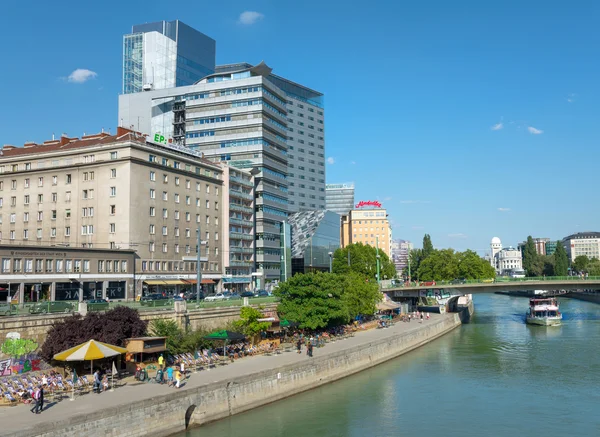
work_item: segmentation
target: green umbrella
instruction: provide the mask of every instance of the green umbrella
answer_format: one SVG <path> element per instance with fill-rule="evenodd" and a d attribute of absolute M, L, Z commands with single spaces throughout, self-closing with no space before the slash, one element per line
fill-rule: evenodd
<path fill-rule="evenodd" d="M 280 322 L 280 326 L 284 328 L 294 327 L 298 326 L 298 323 L 296 322 L 286 320 L 288 319 L 284 319 Z"/>
<path fill-rule="evenodd" d="M 212 333 L 204 337 L 206 339 L 211 340 L 224 341 L 224 348 L 223 352 L 225 358 L 226 354 L 226 346 L 228 341 L 241 341 L 245 340 L 245 336 L 239 333 L 225 330 L 220 330 Z"/>

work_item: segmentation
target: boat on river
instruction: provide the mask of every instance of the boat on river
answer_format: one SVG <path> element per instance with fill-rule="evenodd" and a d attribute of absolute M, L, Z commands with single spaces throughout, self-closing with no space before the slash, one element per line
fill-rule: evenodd
<path fill-rule="evenodd" d="M 559 310 L 559 305 L 557 299 L 552 297 L 547 298 L 531 298 L 529 309 L 526 315 L 526 324 L 548 326 L 561 325 L 562 315 Z"/>

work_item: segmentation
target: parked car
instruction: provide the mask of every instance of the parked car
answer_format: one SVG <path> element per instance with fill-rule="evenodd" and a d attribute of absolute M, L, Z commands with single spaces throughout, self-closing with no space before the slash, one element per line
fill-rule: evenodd
<path fill-rule="evenodd" d="M 245 297 L 250 297 L 248 298 L 254 297 L 254 293 L 250 291 L 245 291 L 240 294 L 240 297 L 244 298 Z"/>
<path fill-rule="evenodd" d="M 103 299 L 92 299 L 87 301 L 88 309 L 90 311 L 97 311 L 108 310 L 109 308 L 109 303 L 107 300 Z"/>
<path fill-rule="evenodd" d="M 254 295 L 256 297 L 268 297 L 269 295 L 269 293 L 265 290 L 257 290 Z"/>
<path fill-rule="evenodd" d="M 426 282 L 422 282 L 421 281 L 420 286 L 435 286 L 436 284 L 436 282 L 434 281 L 424 281 Z"/>
<path fill-rule="evenodd" d="M 16 306 L 7 303 L 4 303 L 0 304 L 0 315 L 10 315 L 14 313 L 16 314 Z"/>
<path fill-rule="evenodd" d="M 455 279 L 450 282 L 451 284 L 456 285 L 462 284 L 466 284 L 466 279 L 462 278 L 458 279 Z"/>
<path fill-rule="evenodd" d="M 242 296 L 236 293 L 232 293 L 234 294 L 229 295 L 229 300 L 238 300 L 242 298 Z"/>
<path fill-rule="evenodd" d="M 40 302 L 36 303 L 29 307 L 29 314 L 41 314 L 62 312 L 67 313 L 72 312 L 75 306 L 71 303 L 63 301 L 50 301 L 46 302 Z"/>
<path fill-rule="evenodd" d="M 143 306 L 167 306 L 172 303 L 172 299 L 169 298 L 160 294 L 150 294 L 152 295 L 143 296 L 140 300 L 140 304 Z"/>
<path fill-rule="evenodd" d="M 220 293 L 216 293 L 216 294 L 208 296 L 204 299 L 206 303 L 207 302 L 211 302 L 228 300 L 230 296 L 230 294 Z"/>

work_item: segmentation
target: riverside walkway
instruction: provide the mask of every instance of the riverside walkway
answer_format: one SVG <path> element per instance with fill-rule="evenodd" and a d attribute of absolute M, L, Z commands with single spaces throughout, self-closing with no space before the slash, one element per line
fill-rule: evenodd
<path fill-rule="evenodd" d="M 67 399 L 54 403 L 45 403 L 44 410 L 41 414 L 35 415 L 30 412 L 31 406 L 25 405 L 0 408 L 0 436 L 33 436 L 43 434 L 46 429 L 64 421 L 66 427 L 71 423 L 85 422 L 87 414 L 95 413 L 105 408 L 113 408 L 122 405 L 128 405 L 158 396 L 170 394 L 176 389 L 161 384 L 133 382 L 118 388 L 113 392 L 108 391 L 100 394 L 90 393 L 76 397 L 73 402 Z M 310 360 L 303 347 L 302 355 L 295 352 L 284 352 L 278 355 L 245 357 L 227 365 L 192 373 L 179 391 L 200 387 L 206 384 L 220 382 L 225 383 L 232 378 L 269 369 L 275 369 L 289 364 Z M 315 348 L 313 355 L 317 357 L 368 344 L 373 341 L 395 336 L 417 330 L 445 317 L 454 317 L 454 314 L 431 314 L 430 321 L 424 320 L 422 324 L 415 320 L 411 322 L 397 322 L 389 328 L 358 331 L 355 336 L 329 343 L 324 348 Z"/>

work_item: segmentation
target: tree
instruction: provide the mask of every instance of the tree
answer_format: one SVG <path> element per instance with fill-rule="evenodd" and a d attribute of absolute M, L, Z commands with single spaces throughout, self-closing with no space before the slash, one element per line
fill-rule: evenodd
<path fill-rule="evenodd" d="M 156 337 L 166 337 L 166 352 L 172 355 L 187 352 L 182 346 L 184 342 L 185 334 L 175 321 L 171 319 L 154 319 L 149 326 L 149 334 Z"/>
<path fill-rule="evenodd" d="M 358 273 L 367 278 L 376 280 L 377 268 L 377 251 L 374 247 L 360 243 L 356 243 L 348 245 L 344 248 L 340 248 L 335 251 L 332 262 L 332 267 L 333 273 L 342 274 L 347 274 L 351 272 Z M 379 250 L 380 262 L 380 279 L 386 278 L 391 279 L 396 276 L 396 270 L 395 266 L 384 251 Z M 350 259 L 350 265 L 348 265 L 348 259 Z"/>
<path fill-rule="evenodd" d="M 458 252 L 456 255 L 458 259 L 458 278 L 471 279 L 489 279 L 495 277 L 495 270 L 489 262 L 481 257 L 475 252 L 471 250 L 468 250 L 464 252 Z"/>
<path fill-rule="evenodd" d="M 600 260 L 595 258 L 594 258 L 592 259 L 591 259 L 587 266 L 587 270 L 589 275 L 592 276 L 600 276 Z"/>
<path fill-rule="evenodd" d="M 2 345 L 1 349 L 2 353 L 11 357 L 11 358 L 18 359 L 33 352 L 38 348 L 38 344 L 34 340 L 28 339 L 18 339 L 8 338 Z"/>
<path fill-rule="evenodd" d="M 259 322 L 258 320 L 264 317 L 263 313 L 254 307 L 246 306 L 241 308 L 240 313 L 240 320 L 233 322 L 238 331 L 249 337 L 253 337 L 262 332 L 267 330 L 270 326 L 270 322 Z"/>
<path fill-rule="evenodd" d="M 431 243 L 431 238 L 429 234 L 425 234 L 423 238 L 422 249 L 422 259 L 426 259 L 434 252 L 434 248 L 432 242 Z"/>
<path fill-rule="evenodd" d="M 574 270 L 581 273 L 582 272 L 586 271 L 587 268 L 590 262 L 590 259 L 585 255 L 578 255 L 573 261 L 572 266 Z"/>
<path fill-rule="evenodd" d="M 409 252 L 410 268 L 410 273 L 408 269 L 408 266 L 404 269 L 402 274 L 407 278 L 407 281 L 411 276 L 410 281 L 418 277 L 418 269 L 423 258 L 422 249 L 414 249 Z"/>
<path fill-rule="evenodd" d="M 569 263 L 566 251 L 560 241 L 557 241 L 557 246 L 556 250 L 554 254 L 555 263 L 554 270 L 554 274 L 557 276 L 566 276 L 568 273 Z"/>
<path fill-rule="evenodd" d="M 538 260 L 539 258 L 532 236 L 528 236 L 525 245 L 523 249 L 523 259 L 522 261 L 523 267 L 526 271 L 528 276 L 540 276 L 543 266 L 541 266 Z"/>
<path fill-rule="evenodd" d="M 382 300 L 382 296 L 379 290 L 377 283 L 373 281 L 367 281 L 362 277 L 355 273 L 344 276 L 343 293 L 342 298 L 347 308 L 348 313 L 351 320 L 360 315 L 371 315 L 375 313 L 377 303 Z"/>
<path fill-rule="evenodd" d="M 61 352 L 92 339 L 114 345 L 123 347 L 126 339 L 146 335 L 147 322 L 140 319 L 138 310 L 123 306 L 118 306 L 104 313 L 90 312 L 84 317 L 76 315 L 66 318 L 52 326 L 41 349 L 40 355 L 46 362 L 50 362 L 55 354 Z"/>
<path fill-rule="evenodd" d="M 440 250 L 435 250 L 426 258 L 420 264 L 418 272 L 419 279 L 423 281 L 438 281 L 455 279 L 459 276 L 458 259 L 453 249 L 444 249 Z"/>
<path fill-rule="evenodd" d="M 554 263 L 555 265 L 554 255 L 545 255 L 547 256 L 539 257 L 543 260 L 544 266 L 543 271 L 543 275 L 548 276 L 554 276 Z"/>

